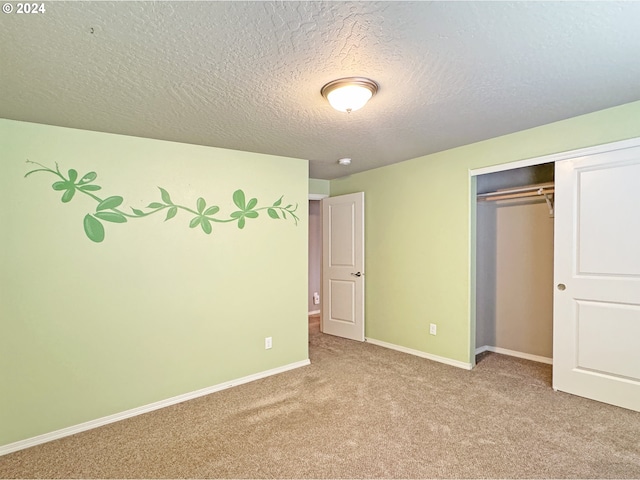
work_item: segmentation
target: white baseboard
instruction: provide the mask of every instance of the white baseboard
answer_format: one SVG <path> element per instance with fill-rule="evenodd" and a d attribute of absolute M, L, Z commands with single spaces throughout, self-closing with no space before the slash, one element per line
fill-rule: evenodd
<path fill-rule="evenodd" d="M 309 310 L 308 315 L 313 315 L 320 314 L 321 312 L 321 310 L 316 310 L 312 311 L 310 311 Z"/>
<path fill-rule="evenodd" d="M 553 359 L 551 358 L 536 355 L 520 352 L 499 347 L 485 345 L 485 346 L 477 348 L 475 352 L 477 355 L 486 351 L 512 356 L 541 363 L 549 364 L 553 364 Z"/>
<path fill-rule="evenodd" d="M 254 374 L 219 384 L 183 394 L 142 406 L 58 430 L 8 444 L 0 446 L 0 456 L 75 434 L 166 407 L 213 393 L 236 386 L 305 366 L 310 365 L 310 359 L 304 360 Z"/>
<path fill-rule="evenodd" d="M 472 369 L 471 363 L 467 363 L 431 354 L 417 350 L 397 345 L 374 339 L 366 337 L 365 341 L 372 344 L 383 347 L 424 358 L 456 367 L 468 370 Z"/>

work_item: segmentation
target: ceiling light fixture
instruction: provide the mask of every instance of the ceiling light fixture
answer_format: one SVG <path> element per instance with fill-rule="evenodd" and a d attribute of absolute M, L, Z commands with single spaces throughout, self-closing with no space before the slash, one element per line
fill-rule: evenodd
<path fill-rule="evenodd" d="M 339 111 L 349 113 L 363 107 L 376 93 L 378 89 L 377 83 L 367 78 L 359 77 L 348 77 L 335 80 L 324 85 L 321 90 L 322 96 L 326 98 L 333 108 Z"/>
<path fill-rule="evenodd" d="M 342 166 L 347 166 L 351 164 L 351 158 L 340 158 L 337 163 Z"/>

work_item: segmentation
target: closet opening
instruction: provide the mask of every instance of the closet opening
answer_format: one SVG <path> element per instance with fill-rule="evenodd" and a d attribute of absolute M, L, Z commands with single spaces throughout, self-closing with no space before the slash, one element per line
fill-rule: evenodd
<path fill-rule="evenodd" d="M 322 249 L 322 214 L 321 201 L 316 199 L 309 199 L 308 203 L 309 207 L 308 228 L 308 294 L 307 298 L 308 306 L 308 319 L 310 324 L 319 325 L 320 321 L 321 307 L 321 271 Z"/>
<path fill-rule="evenodd" d="M 476 361 L 481 361 L 481 353 L 488 351 L 510 355 L 540 362 L 552 364 L 553 344 L 554 220 L 553 215 L 554 163 L 539 164 L 475 175 L 476 196 L 475 279 L 475 349 Z"/>

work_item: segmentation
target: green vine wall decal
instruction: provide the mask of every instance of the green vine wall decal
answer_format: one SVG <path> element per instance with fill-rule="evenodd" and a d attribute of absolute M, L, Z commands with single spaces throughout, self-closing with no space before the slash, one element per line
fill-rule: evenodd
<path fill-rule="evenodd" d="M 25 177 L 37 172 L 47 172 L 59 178 L 52 186 L 53 190 L 62 192 L 61 202 L 68 203 L 75 197 L 77 192 L 89 197 L 97 202 L 95 212 L 86 214 L 83 221 L 84 230 L 88 238 L 95 242 L 102 242 L 105 237 L 105 229 L 102 222 L 125 223 L 129 220 L 145 217 L 166 211 L 165 221 L 172 219 L 181 211 L 193 215 L 189 224 L 190 228 L 200 227 L 205 234 L 211 234 L 213 230 L 212 223 L 229 223 L 236 222 L 238 229 L 244 229 L 247 219 L 257 219 L 260 211 L 265 211 L 271 219 L 292 219 L 297 227 L 299 217 L 295 214 L 298 205 L 281 205 L 284 195 L 270 205 L 258 207 L 258 200 L 254 198 L 246 199 L 245 192 L 239 188 L 233 193 L 232 200 L 238 210 L 231 212 L 228 218 L 219 218 L 215 216 L 221 211 L 218 205 L 208 205 L 203 197 L 197 199 L 195 209 L 173 202 L 166 189 L 159 187 L 161 201 L 152 202 L 145 208 L 149 211 L 132 208 L 130 213 L 122 209 L 124 197 L 116 195 L 103 198 L 95 193 L 103 188 L 94 183 L 97 178 L 97 173 L 92 171 L 78 179 L 79 175 L 75 169 L 69 169 L 66 178 L 56 162 L 55 170 L 38 163 L 27 160 L 27 162 L 42 167 L 26 172 Z"/>

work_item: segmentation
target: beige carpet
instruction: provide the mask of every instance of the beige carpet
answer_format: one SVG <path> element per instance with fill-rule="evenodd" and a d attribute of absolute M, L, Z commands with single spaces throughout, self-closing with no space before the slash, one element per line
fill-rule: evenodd
<path fill-rule="evenodd" d="M 0 478 L 545 478 L 640 478 L 640 414 L 553 391 L 550 386 L 550 366 L 494 354 L 485 354 L 474 371 L 466 371 L 368 344 L 355 342 L 320 334 L 315 323 L 310 336 L 312 365 L 16 453 L 0 457 Z"/>

